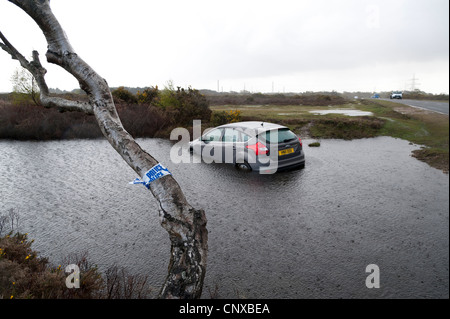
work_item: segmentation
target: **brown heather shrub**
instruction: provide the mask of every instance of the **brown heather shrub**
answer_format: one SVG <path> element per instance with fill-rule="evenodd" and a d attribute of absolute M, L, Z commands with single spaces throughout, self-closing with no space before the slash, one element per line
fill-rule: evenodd
<path fill-rule="evenodd" d="M 75 112 L 62 113 L 55 109 L 47 109 L 41 106 L 29 105 L 15 105 L 8 103 L 0 107 L 0 138 L 5 139 L 28 140 L 42 140 L 84 138 L 96 138 L 101 136 L 101 132 L 93 117 L 81 113 Z"/>
<path fill-rule="evenodd" d="M 163 131 L 169 126 L 170 120 L 168 114 L 161 109 L 152 105 L 140 104 L 122 104 L 124 103 L 116 105 L 119 116 L 125 129 L 135 138 L 142 137 L 153 137 L 158 136 L 159 132 Z"/>
<path fill-rule="evenodd" d="M 120 88 L 114 91 L 116 107 L 124 128 L 134 137 L 168 137 L 172 128 L 192 125 L 193 119 L 200 119 L 204 122 L 209 122 L 211 114 L 207 100 L 196 90 L 190 88 L 186 90 L 178 88 L 178 90 L 170 89 L 160 91 L 156 88 L 146 90 L 138 95 L 139 101 L 129 92 Z M 39 106 L 24 103 L 17 105 L 13 104 L 9 95 L 0 95 L 0 139 L 31 140 L 44 140 L 90 138 L 99 138 L 103 137 L 94 116 L 78 112 L 66 112 L 62 113 L 56 109 L 49 109 Z M 86 96 L 81 95 L 65 94 L 65 98 L 74 99 L 81 98 L 86 100 Z"/>
<path fill-rule="evenodd" d="M 75 298 L 95 298 L 100 296 L 99 292 L 102 287 L 102 279 L 96 268 L 89 266 L 84 267 L 80 261 L 81 284 L 80 289 L 68 289 L 65 284 L 65 280 L 67 276 L 61 266 L 55 267 L 50 266 L 47 258 L 41 258 L 30 248 L 33 241 L 29 241 L 27 234 L 16 233 L 15 234 L 10 233 L 0 239 L 0 298 L 7 299 L 36 299 Z"/>
<path fill-rule="evenodd" d="M 0 238 L 0 299 L 138 299 L 149 298 L 152 291 L 147 282 L 149 277 L 145 275 L 131 275 L 123 268 L 113 265 L 107 269 L 103 277 L 96 266 L 91 264 L 87 257 L 87 253 L 70 255 L 59 266 L 51 266 L 47 258 L 38 257 L 38 253 L 30 248 L 34 240 L 28 241 L 28 234 L 17 233 L 13 235 L 12 232 Z M 65 272 L 65 266 L 76 263 L 80 270 L 80 288 L 70 289 L 66 287 L 66 279 L 69 274 Z"/>
<path fill-rule="evenodd" d="M 41 106 L 27 105 L 14 105 L 0 100 L 0 139 L 29 140 L 44 140 L 90 138 L 99 138 L 103 137 L 94 116 L 88 115 L 78 112 L 68 112 L 62 113 L 55 109 L 47 109 Z M 162 129 L 168 126 L 169 121 L 163 111 L 154 106 L 118 104 L 117 107 L 119 115 L 126 130 L 135 137 L 153 137 Z"/>
<path fill-rule="evenodd" d="M 51 265 L 47 258 L 39 257 L 37 252 L 31 249 L 34 240 L 28 240 L 28 234 L 15 232 L 19 227 L 20 214 L 14 209 L 10 209 L 6 214 L 0 215 L 0 299 L 133 299 L 141 299 L 151 297 L 152 290 L 148 284 L 148 276 L 140 274 L 130 274 L 122 267 L 111 265 L 102 276 L 95 265 L 90 264 L 87 253 L 72 254 L 67 257 L 57 266 Z M 78 265 L 80 273 L 80 288 L 67 288 L 66 280 L 70 273 L 65 273 L 66 266 L 74 264 Z"/>

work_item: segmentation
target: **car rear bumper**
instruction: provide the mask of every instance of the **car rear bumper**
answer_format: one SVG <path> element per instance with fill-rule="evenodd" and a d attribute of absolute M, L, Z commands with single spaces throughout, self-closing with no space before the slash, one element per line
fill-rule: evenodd
<path fill-rule="evenodd" d="M 285 159 L 281 159 L 270 161 L 268 164 L 267 162 L 263 163 L 256 161 L 256 163 L 249 163 L 253 171 L 256 171 L 262 174 L 269 174 L 274 173 L 278 171 L 291 169 L 292 168 L 301 167 L 305 165 L 305 156 L 303 150 L 301 150 L 299 155 Z"/>

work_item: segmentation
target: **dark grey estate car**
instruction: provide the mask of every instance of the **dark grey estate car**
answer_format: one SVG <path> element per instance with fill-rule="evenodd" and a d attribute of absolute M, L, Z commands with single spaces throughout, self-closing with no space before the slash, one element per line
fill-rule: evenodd
<path fill-rule="evenodd" d="M 276 124 L 265 122 L 241 122 L 228 124 L 217 127 L 210 130 L 200 138 L 190 142 L 190 150 L 201 156 L 203 161 L 207 163 L 230 163 L 241 169 L 253 170 L 262 173 L 273 173 L 282 169 L 299 168 L 304 168 L 305 164 L 305 158 L 302 145 L 302 141 L 291 131 L 287 127 Z"/>

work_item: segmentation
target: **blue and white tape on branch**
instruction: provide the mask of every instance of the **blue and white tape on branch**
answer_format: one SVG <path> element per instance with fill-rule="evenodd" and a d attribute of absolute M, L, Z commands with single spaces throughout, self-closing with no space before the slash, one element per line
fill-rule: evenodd
<path fill-rule="evenodd" d="M 171 174 L 168 169 L 159 163 L 153 167 L 148 171 L 145 173 L 142 179 L 137 178 L 133 181 L 128 184 L 142 184 L 148 188 L 150 188 L 150 183 L 157 179 L 158 179 L 167 175 L 171 175 Z"/>

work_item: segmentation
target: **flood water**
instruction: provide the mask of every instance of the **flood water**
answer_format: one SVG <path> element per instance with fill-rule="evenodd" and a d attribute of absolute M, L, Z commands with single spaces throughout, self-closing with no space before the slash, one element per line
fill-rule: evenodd
<path fill-rule="evenodd" d="M 305 140 L 306 169 L 270 175 L 241 172 L 226 164 L 175 164 L 170 161 L 171 142 L 158 139 L 139 139 L 139 143 L 170 170 L 183 189 L 191 205 L 205 210 L 208 218 L 209 242 L 208 265 L 203 297 L 208 299 L 217 286 L 219 298 L 449 298 L 449 176 L 411 157 L 411 151 L 418 148 L 403 140 L 382 137 L 355 141 L 323 140 L 319 148 L 309 148 Z M 164 279 L 169 259 L 169 237 L 159 223 L 156 199 L 141 185 L 128 185 L 137 176 L 105 140 L 77 140 L 73 141 L 35 142 L 0 141 L 0 215 L 13 208 L 20 214 L 20 230 L 36 241 L 32 247 L 58 265 L 68 254 L 88 251 L 90 261 L 103 270 L 114 263 L 127 268 L 130 273 L 147 273 L 156 294 Z M 366 288 L 366 267 L 374 263 L 380 268 L 380 288 Z"/>
<path fill-rule="evenodd" d="M 335 109 L 331 110 L 319 110 L 309 111 L 310 113 L 323 115 L 332 114 L 341 114 L 349 116 L 372 116 L 373 114 L 372 112 L 350 109 Z"/>

